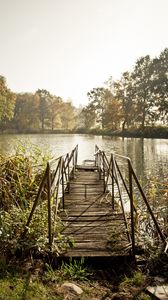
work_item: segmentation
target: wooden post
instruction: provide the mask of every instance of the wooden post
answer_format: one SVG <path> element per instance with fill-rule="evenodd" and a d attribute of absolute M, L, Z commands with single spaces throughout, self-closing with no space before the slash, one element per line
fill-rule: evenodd
<path fill-rule="evenodd" d="M 48 162 L 47 164 L 47 188 L 48 204 L 48 235 L 49 243 L 50 251 L 52 246 L 52 241 L 51 226 L 51 183 L 50 170 L 50 166 Z"/>
<path fill-rule="evenodd" d="M 131 232 L 132 248 L 132 254 L 135 259 L 135 240 L 134 223 L 134 210 L 133 199 L 133 195 L 132 178 L 132 173 L 130 160 L 128 160 L 128 164 L 129 178 L 129 185 L 130 201 L 130 206 L 131 222 Z"/>

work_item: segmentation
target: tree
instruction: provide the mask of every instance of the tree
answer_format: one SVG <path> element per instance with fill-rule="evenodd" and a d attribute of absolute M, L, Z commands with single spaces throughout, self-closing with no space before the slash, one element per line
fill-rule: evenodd
<path fill-rule="evenodd" d="M 160 119 L 163 123 L 168 122 L 168 48 L 167 48 L 160 54 L 159 58 L 155 58 L 152 63 L 153 78 L 152 87 L 152 91 L 154 96 L 156 109 L 155 110 L 155 117 L 156 119 Z"/>
<path fill-rule="evenodd" d="M 150 115 L 152 112 L 153 105 L 153 101 L 151 89 L 152 77 L 152 62 L 149 55 L 147 55 L 147 56 L 139 58 L 136 63 L 133 71 L 131 75 L 133 92 L 135 105 L 135 119 L 138 124 L 139 122 L 142 129 L 143 130 L 146 123 L 148 123 L 150 119 Z"/>
<path fill-rule="evenodd" d="M 51 98 L 51 96 L 49 92 L 47 90 L 43 89 L 39 89 L 36 91 L 36 95 L 38 95 L 39 99 L 39 109 L 38 107 L 39 113 L 39 118 L 41 122 L 41 129 L 44 130 L 45 124 L 45 123 L 49 118 L 49 102 Z"/>
<path fill-rule="evenodd" d="M 123 117 L 122 105 L 121 101 L 114 97 L 110 97 L 108 102 L 106 103 L 106 107 L 104 115 L 105 123 L 105 129 L 108 130 L 115 130 L 119 129 L 121 121 Z"/>
<path fill-rule="evenodd" d="M 117 99 L 122 102 L 122 130 L 124 131 L 126 126 L 128 128 L 133 124 L 135 116 L 135 112 L 134 95 L 134 91 L 132 85 L 133 85 L 131 75 L 132 74 L 128 72 L 124 72 L 121 77 L 120 81 L 114 82 L 113 85 L 113 93 L 116 99 Z"/>
<path fill-rule="evenodd" d="M 92 109 L 92 111 L 94 111 L 97 117 L 96 120 L 97 123 L 101 125 L 99 126 L 103 129 L 105 129 L 105 117 L 106 101 L 109 96 L 109 90 L 103 87 L 99 87 L 97 88 L 93 88 L 89 93 L 88 91 L 87 95 L 89 99 L 89 104 Z"/>
<path fill-rule="evenodd" d="M 1 76 L 0 77 L 0 122 L 2 130 L 5 127 L 6 123 L 12 119 L 14 112 L 16 97 L 14 93 L 9 89 L 8 88 L 6 84 L 6 80 L 5 77 Z"/>
<path fill-rule="evenodd" d="M 80 127 L 83 127 L 88 130 L 89 129 L 90 129 L 95 126 L 96 119 L 96 115 L 94 106 L 91 104 L 89 104 L 89 105 L 83 108 L 80 114 L 81 124 L 83 125 Z"/>
<path fill-rule="evenodd" d="M 63 105 L 63 101 L 61 97 L 53 96 L 52 95 L 49 99 L 48 107 L 49 113 L 49 122 L 52 130 L 54 130 L 55 127 L 60 127 L 60 115 Z"/>
<path fill-rule="evenodd" d="M 17 94 L 16 97 L 16 104 L 14 113 L 14 117 L 12 123 L 14 127 L 18 130 L 23 130 L 38 129 L 39 127 L 39 117 L 38 112 L 39 102 L 39 98 L 36 93 L 35 95 L 31 93 L 23 93 L 21 94 Z"/>
<path fill-rule="evenodd" d="M 63 102 L 61 108 L 60 115 L 62 126 L 62 128 L 67 130 L 71 130 L 75 127 L 76 123 L 75 125 L 76 122 L 75 109 L 70 101 L 66 102 Z"/>

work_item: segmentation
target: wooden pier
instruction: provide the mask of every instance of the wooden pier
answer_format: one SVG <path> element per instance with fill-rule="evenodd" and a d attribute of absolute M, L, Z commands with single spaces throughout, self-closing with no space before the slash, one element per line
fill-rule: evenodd
<path fill-rule="evenodd" d="M 36 208 L 39 203 L 42 194 L 47 196 L 48 224 L 48 244 L 51 251 L 53 243 L 57 240 L 57 215 L 61 220 L 62 224 L 61 235 L 71 241 L 72 247 L 66 249 L 59 254 L 62 258 L 67 257 L 102 257 L 131 256 L 134 260 L 139 246 L 135 232 L 135 223 L 137 219 L 137 212 L 134 203 L 134 192 L 138 192 L 142 199 L 144 208 L 149 215 L 156 229 L 158 237 L 165 244 L 165 238 L 156 219 L 140 184 L 133 169 L 130 159 L 126 157 L 112 153 L 109 157 L 95 145 L 95 160 L 86 160 L 79 166 L 77 162 L 78 158 L 78 145 L 70 153 L 52 160 L 47 163 L 46 169 L 30 214 L 25 227 L 24 235 L 32 219 Z"/>
<path fill-rule="evenodd" d="M 80 257 L 85 256 L 87 257 L 104 256 L 125 255 L 131 248 L 130 242 L 122 211 L 116 206 L 113 210 L 111 203 L 111 197 L 108 191 L 104 192 L 104 179 L 100 175 L 97 167 L 95 167 L 93 161 L 93 166 L 87 166 L 86 164 L 79 166 L 77 166 L 74 179 L 70 180 L 68 193 L 65 194 L 65 202 L 64 211 L 59 214 L 64 224 L 64 227 L 61 233 L 71 238 L 74 242 L 74 247 L 62 254 L 65 256 L 74 257 Z"/>

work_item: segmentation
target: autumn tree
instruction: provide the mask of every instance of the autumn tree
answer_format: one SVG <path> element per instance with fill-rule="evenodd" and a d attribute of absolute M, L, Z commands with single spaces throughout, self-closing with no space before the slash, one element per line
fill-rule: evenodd
<path fill-rule="evenodd" d="M 135 114 L 135 121 L 139 124 L 143 130 L 145 126 L 148 122 L 149 124 L 151 112 L 152 114 L 153 100 L 151 91 L 152 75 L 152 65 L 151 60 L 149 55 L 147 55 L 147 56 L 139 58 L 136 62 L 133 71 L 131 75 L 132 83 L 132 88 L 135 106 L 134 112 Z"/>
<path fill-rule="evenodd" d="M 105 129 L 108 130 L 116 130 L 120 128 L 120 124 L 123 117 L 122 104 L 122 102 L 113 96 L 108 99 L 110 100 L 106 102 L 106 107 L 104 115 Z"/>
<path fill-rule="evenodd" d="M 41 124 L 41 128 L 43 131 L 45 127 L 45 123 L 48 121 L 49 117 L 49 104 L 51 97 L 51 95 L 47 90 L 43 89 L 38 89 L 36 92 L 36 94 L 39 98 L 39 108 L 38 106 L 39 113 L 39 117 Z"/>
<path fill-rule="evenodd" d="M 39 101 L 37 94 L 27 93 L 21 93 L 16 95 L 16 103 L 14 113 L 14 117 L 12 122 L 14 126 L 17 130 L 27 130 L 38 129 L 39 127 L 39 117 L 38 113 Z"/>
<path fill-rule="evenodd" d="M 155 98 L 155 103 L 154 107 L 155 107 L 154 113 L 154 118 L 163 122 L 163 123 L 167 123 L 168 121 L 168 48 L 165 49 L 165 50 L 161 52 L 159 58 L 157 58 L 153 59 L 152 66 L 152 77 L 153 75 L 152 88 L 151 86 L 154 100 Z"/>
<path fill-rule="evenodd" d="M 122 115 L 122 119 L 121 117 L 122 123 L 122 130 L 125 130 L 125 128 L 128 128 L 133 124 L 135 116 L 134 94 L 134 91 L 132 87 L 132 82 L 131 73 L 127 72 L 124 72 L 122 75 L 120 80 L 112 82 L 111 89 L 116 100 L 117 99 L 119 101 L 121 108 L 122 112 L 120 112 L 120 115 Z"/>
<path fill-rule="evenodd" d="M 49 123 L 51 127 L 52 131 L 53 130 L 60 127 L 61 123 L 60 117 L 63 106 L 63 101 L 61 97 L 58 97 L 54 95 L 52 95 L 49 97 L 48 104 L 48 110 L 47 108 L 49 119 Z"/>
<path fill-rule="evenodd" d="M 89 100 L 89 104 L 92 109 L 92 111 L 94 111 L 97 117 L 96 122 L 101 125 L 99 126 L 103 129 L 105 129 L 105 117 L 106 101 L 109 93 L 108 89 L 107 89 L 103 87 L 97 87 L 99 88 L 94 88 L 89 92 L 87 94 Z"/>
<path fill-rule="evenodd" d="M 94 106 L 91 104 L 90 104 L 85 107 L 84 107 L 80 113 L 80 117 L 82 126 L 80 126 L 88 130 L 89 129 L 90 129 L 95 126 L 96 118 L 96 114 Z"/>
<path fill-rule="evenodd" d="M 76 123 L 75 109 L 71 102 L 72 101 L 67 101 L 69 102 L 63 102 L 61 108 L 60 115 L 62 126 L 62 128 L 67 130 L 71 130 L 75 127 Z"/>
<path fill-rule="evenodd" d="M 1 129 L 3 130 L 5 127 L 8 121 L 9 121 L 13 118 L 15 105 L 16 100 L 16 96 L 15 95 L 7 86 L 5 77 L 1 76 L 0 77 L 0 121 Z"/>

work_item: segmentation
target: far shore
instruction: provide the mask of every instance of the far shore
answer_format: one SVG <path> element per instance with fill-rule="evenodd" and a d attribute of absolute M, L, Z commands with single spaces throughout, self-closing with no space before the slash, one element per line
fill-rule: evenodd
<path fill-rule="evenodd" d="M 1 134 L 88 134 L 92 135 L 111 136 L 131 138 L 151 138 L 168 139 L 168 127 L 147 127 L 142 130 L 143 129 L 128 129 L 123 131 L 121 130 L 108 130 L 92 129 L 86 130 L 88 129 L 83 128 L 75 129 L 77 130 L 57 129 L 52 130 L 50 129 L 45 129 L 43 130 L 37 129 L 31 130 L 33 129 L 19 130 L 11 129 L 0 131 Z"/>

